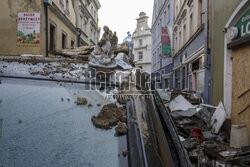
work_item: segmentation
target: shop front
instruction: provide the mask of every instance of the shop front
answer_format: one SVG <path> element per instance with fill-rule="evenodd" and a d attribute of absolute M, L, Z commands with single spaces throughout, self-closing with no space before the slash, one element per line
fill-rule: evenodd
<path fill-rule="evenodd" d="M 225 53 L 224 60 L 225 58 L 224 79 L 224 101 L 227 114 L 227 117 L 231 119 L 232 124 L 241 125 L 246 125 L 248 129 L 249 140 L 250 142 L 250 7 L 250 1 L 242 1 L 238 8 L 234 12 L 226 26 L 227 31 L 225 35 Z"/>

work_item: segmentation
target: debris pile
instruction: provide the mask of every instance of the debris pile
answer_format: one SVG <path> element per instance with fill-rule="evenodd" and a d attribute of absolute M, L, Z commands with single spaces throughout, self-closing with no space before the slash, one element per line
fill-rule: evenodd
<path fill-rule="evenodd" d="M 86 105 L 88 102 L 86 98 L 82 98 L 78 97 L 76 102 L 74 102 L 78 105 Z"/>
<path fill-rule="evenodd" d="M 230 147 L 230 138 L 231 126 L 229 120 L 226 119 L 226 112 L 221 101 L 218 106 L 213 106 L 201 103 L 204 102 L 199 94 L 195 92 L 186 90 L 182 91 L 176 90 L 172 91 L 158 90 L 159 94 L 163 100 L 164 105 L 170 109 L 170 114 L 174 122 L 181 141 L 188 154 L 190 161 L 193 166 L 249 166 L 250 158 L 250 147 L 242 147 L 243 146 L 241 143 L 241 148 L 235 148 Z"/>
<path fill-rule="evenodd" d="M 64 49 L 55 51 L 55 54 L 58 55 L 66 57 L 73 59 L 88 60 L 90 56 L 90 53 L 94 50 L 94 46 L 84 46 L 75 48 L 68 49 Z"/>
<path fill-rule="evenodd" d="M 111 103 L 113 104 L 108 104 L 104 106 L 103 107 L 97 116 L 93 116 L 91 119 L 93 123 L 97 128 L 108 129 L 112 129 L 113 126 L 117 125 L 118 121 L 126 123 L 127 119 L 126 118 L 126 110 L 122 107 L 117 107 L 116 104 Z"/>
<path fill-rule="evenodd" d="M 126 124 L 125 126 L 123 123 L 119 123 L 117 127 L 115 129 L 116 133 L 118 136 L 127 134 L 128 129 Z"/>

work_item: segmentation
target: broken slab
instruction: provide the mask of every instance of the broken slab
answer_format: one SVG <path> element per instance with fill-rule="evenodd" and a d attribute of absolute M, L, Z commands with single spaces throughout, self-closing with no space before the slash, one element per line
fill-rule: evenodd
<path fill-rule="evenodd" d="M 218 134 L 220 129 L 221 128 L 223 124 L 226 119 L 226 114 L 223 103 L 221 102 L 220 102 L 211 119 L 211 122 L 210 123 L 212 127 L 212 133 Z"/>
<path fill-rule="evenodd" d="M 119 53 L 115 59 L 116 62 L 119 67 L 121 67 L 121 68 L 126 70 L 134 68 L 130 65 L 128 58 L 128 56 L 127 55 L 123 53 Z"/>
<path fill-rule="evenodd" d="M 189 109 L 191 108 L 195 108 L 194 106 L 181 95 L 177 96 L 174 100 L 171 101 L 169 107 L 171 111 L 182 110 L 184 111 Z"/>

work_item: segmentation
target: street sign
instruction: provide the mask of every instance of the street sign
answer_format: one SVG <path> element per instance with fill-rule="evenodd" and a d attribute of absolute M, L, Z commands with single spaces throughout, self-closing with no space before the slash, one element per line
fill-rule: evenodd
<path fill-rule="evenodd" d="M 236 35 L 233 35 L 232 33 L 233 39 L 234 40 L 236 40 L 241 39 L 245 37 L 250 35 L 250 10 L 249 8 L 239 20 L 235 26 L 238 30 L 238 31 L 237 33 L 234 29 L 234 33 L 236 33 Z"/>

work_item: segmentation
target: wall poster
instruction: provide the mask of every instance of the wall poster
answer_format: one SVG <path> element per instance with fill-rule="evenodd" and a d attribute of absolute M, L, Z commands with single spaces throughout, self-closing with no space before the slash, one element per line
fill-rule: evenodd
<path fill-rule="evenodd" d="M 18 13 L 18 27 L 17 42 L 17 46 L 40 46 L 40 13 Z"/>

